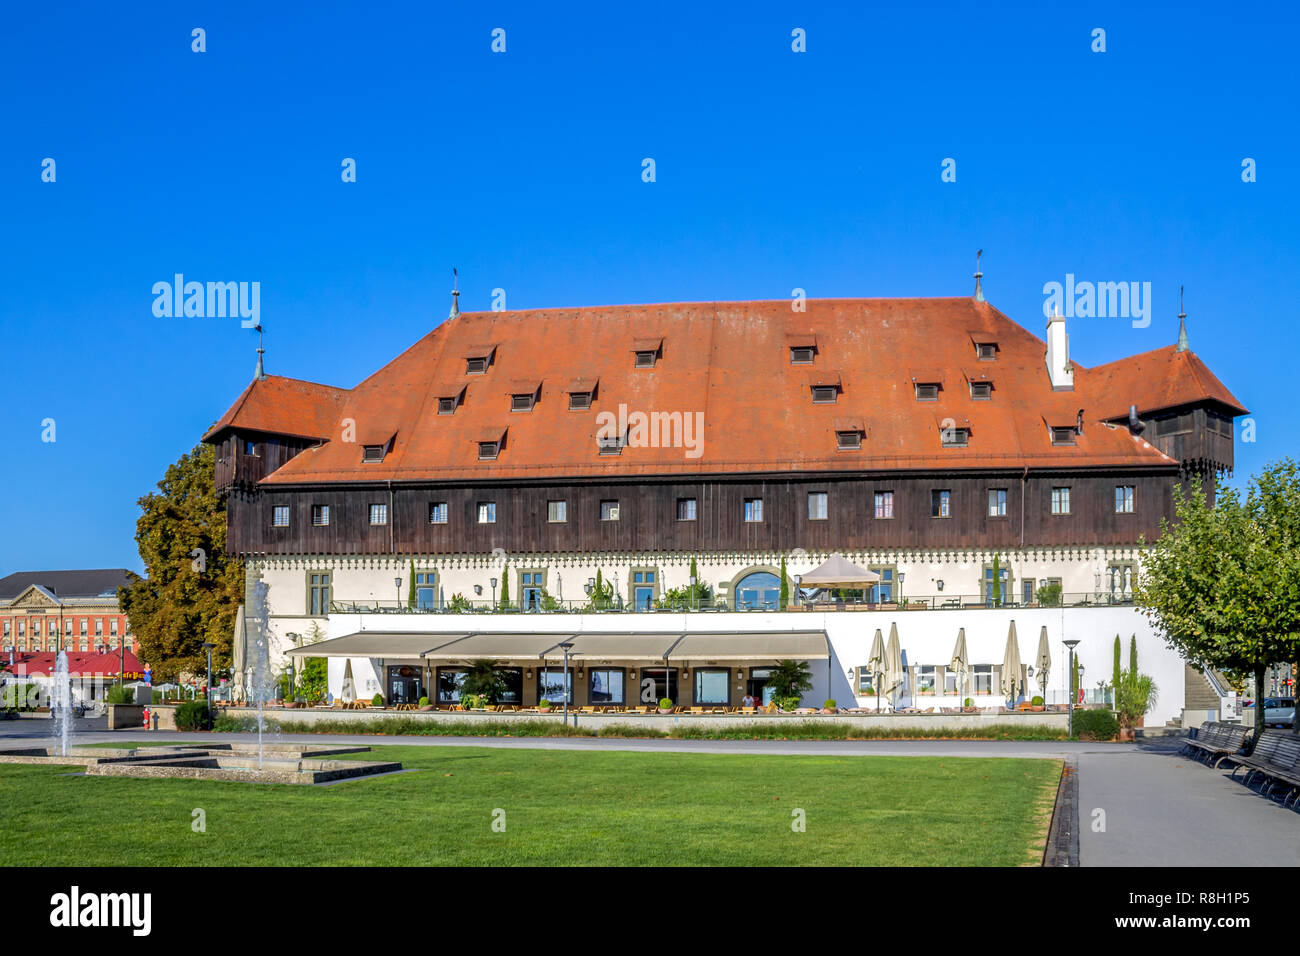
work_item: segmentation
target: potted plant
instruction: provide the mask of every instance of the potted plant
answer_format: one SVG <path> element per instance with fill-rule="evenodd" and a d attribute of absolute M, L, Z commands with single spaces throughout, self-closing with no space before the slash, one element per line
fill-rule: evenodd
<path fill-rule="evenodd" d="M 384 699 L 382 693 L 376 693 L 371 700 L 371 707 L 382 709 L 384 708 Z"/>
<path fill-rule="evenodd" d="M 1152 677 L 1148 675 L 1132 671 L 1122 671 L 1120 684 L 1116 690 L 1116 706 L 1119 725 L 1119 740 L 1124 741 L 1131 741 L 1135 739 L 1135 728 L 1143 726 L 1145 713 L 1157 702 L 1158 690 Z"/>
<path fill-rule="evenodd" d="M 824 701 L 822 712 L 824 714 L 832 715 L 837 713 L 837 701 L 834 699 L 828 699 Z"/>
<path fill-rule="evenodd" d="M 972 698 L 968 697 L 964 699 L 962 710 L 967 713 L 973 713 L 977 711 Z"/>
<path fill-rule="evenodd" d="M 673 710 L 674 705 L 672 700 L 666 697 L 659 700 L 658 704 L 659 714 L 671 714 Z"/>
<path fill-rule="evenodd" d="M 1034 712 L 1043 712 L 1045 708 L 1044 698 L 1041 696 L 1034 696 L 1031 701 L 1031 705 L 1029 709 Z"/>
<path fill-rule="evenodd" d="M 435 707 L 431 704 L 430 699 L 426 696 L 419 697 L 419 700 L 417 705 L 420 711 L 430 711 L 435 710 Z"/>
<path fill-rule="evenodd" d="M 546 698 L 541 698 L 538 702 L 537 707 L 539 711 L 545 713 L 550 711 L 552 706 L 551 701 Z"/>

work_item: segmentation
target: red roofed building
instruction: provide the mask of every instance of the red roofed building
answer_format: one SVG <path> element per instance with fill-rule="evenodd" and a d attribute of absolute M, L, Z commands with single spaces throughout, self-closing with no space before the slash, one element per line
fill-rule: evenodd
<path fill-rule="evenodd" d="M 649 609 L 688 582 L 691 559 L 716 600 L 734 609 L 775 607 L 783 558 L 792 577 L 838 552 L 882 577 L 865 597 L 885 607 L 905 599 L 932 605 L 1000 601 L 1034 606 L 1043 587 L 1103 602 L 1128 600 L 1142 536 L 1151 541 L 1172 512 L 1172 487 L 1188 479 L 1207 485 L 1233 466 L 1232 422 L 1246 410 L 1195 354 L 1180 344 L 1086 369 L 1070 361 L 1064 319 L 1049 320 L 1044 341 L 977 296 L 967 298 L 806 300 L 691 303 L 457 313 L 354 388 L 342 389 L 273 376 L 258 377 L 204 437 L 217 448 L 216 481 L 228 495 L 228 549 L 248 559 L 249 580 L 267 582 L 274 644 L 282 652 L 337 605 L 438 610 L 458 595 L 485 604 L 507 586 L 512 605 L 542 609 L 548 598 L 582 604 L 598 569 L 628 608 Z"/>

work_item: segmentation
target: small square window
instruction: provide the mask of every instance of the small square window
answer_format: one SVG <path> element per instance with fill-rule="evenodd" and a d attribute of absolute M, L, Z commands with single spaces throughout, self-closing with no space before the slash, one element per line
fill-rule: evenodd
<path fill-rule="evenodd" d="M 486 372 L 487 366 L 487 357 L 474 357 L 466 359 L 466 374 L 482 374 Z"/>
<path fill-rule="evenodd" d="M 1007 513 L 1007 497 L 1008 493 L 1006 489 L 989 489 L 988 494 L 988 513 L 989 517 L 1005 517 Z"/>
<path fill-rule="evenodd" d="M 245 455 L 252 456 L 256 456 L 256 447 L 254 441 L 245 441 L 244 446 L 244 451 Z"/>
<path fill-rule="evenodd" d="M 970 430 L 968 428 L 961 427 L 953 428 L 941 429 L 941 442 L 944 447 L 966 447 L 969 443 Z"/>
<path fill-rule="evenodd" d="M 635 352 L 635 368 L 654 368 L 656 361 L 656 352 L 649 350 L 643 350 Z"/>
<path fill-rule="evenodd" d="M 496 511 L 495 502 L 479 502 L 477 506 L 477 519 L 479 524 L 495 523 L 496 517 Z"/>
<path fill-rule="evenodd" d="M 743 515 L 745 523 L 758 523 L 763 521 L 763 498 L 745 498 L 743 504 Z"/>
<path fill-rule="evenodd" d="M 1076 445 L 1076 432 L 1074 428 L 1070 427 L 1052 427 L 1051 432 L 1052 445 Z"/>
<path fill-rule="evenodd" d="M 973 400 L 987 400 L 991 399 L 992 383 L 988 382 L 970 382 L 970 395 Z"/>
<path fill-rule="evenodd" d="M 312 505 L 312 525 L 319 527 L 328 526 L 330 523 L 330 507 L 327 505 Z"/>
<path fill-rule="evenodd" d="M 511 395 L 511 411 L 529 411 L 533 409 L 535 402 L 535 393 L 517 393 Z"/>
<path fill-rule="evenodd" d="M 620 508 L 618 500 L 602 500 L 600 503 L 600 521 L 616 521 L 620 520 Z"/>
<path fill-rule="evenodd" d="M 285 505 L 277 505 L 273 507 L 272 523 L 273 527 L 289 527 L 289 506 Z"/>
<path fill-rule="evenodd" d="M 373 502 L 369 507 L 369 522 L 371 526 L 382 526 L 388 524 L 388 518 L 387 505 L 382 503 L 374 504 Z"/>
<path fill-rule="evenodd" d="M 985 342 L 976 344 L 977 357 L 981 360 L 986 361 L 995 360 L 998 348 L 997 343 Z"/>
<path fill-rule="evenodd" d="M 828 516 L 828 494 L 825 492 L 810 492 L 807 497 L 808 507 L 808 520 L 827 520 Z"/>
<path fill-rule="evenodd" d="M 365 445 L 363 448 L 363 463 L 370 463 L 383 462 L 385 455 L 385 446 L 381 445 Z"/>
<path fill-rule="evenodd" d="M 599 454 L 603 456 L 608 455 L 620 455 L 625 442 L 624 438 L 620 436 L 606 437 L 602 436 L 597 438 Z"/>
<path fill-rule="evenodd" d="M 430 504 L 429 515 L 429 522 L 432 524 L 444 524 L 448 523 L 448 502 L 434 502 Z"/>
<path fill-rule="evenodd" d="M 592 398 L 592 392 L 573 392 L 569 394 L 569 410 L 585 410 L 591 408 Z"/>
<path fill-rule="evenodd" d="M 499 442 L 494 441 L 478 442 L 478 458 L 481 460 L 493 460 L 497 458 L 499 453 Z"/>
<path fill-rule="evenodd" d="M 855 431 L 837 431 L 837 448 L 840 450 L 856 450 L 862 448 L 862 436 L 861 432 Z"/>
<path fill-rule="evenodd" d="M 932 490 L 931 495 L 931 517 L 938 518 L 947 518 L 951 516 L 950 509 L 950 504 L 951 494 L 950 490 Z"/>
<path fill-rule="evenodd" d="M 878 491 L 874 493 L 874 517 L 877 519 L 891 519 L 894 515 L 894 493 L 891 491 Z"/>
<path fill-rule="evenodd" d="M 450 415 L 455 413 L 458 404 L 457 397 L 440 397 L 438 400 L 438 415 Z"/>
<path fill-rule="evenodd" d="M 567 501 L 563 500 L 552 500 L 548 502 L 548 522 L 553 523 L 562 523 L 567 522 Z"/>
<path fill-rule="evenodd" d="M 812 389 L 812 399 L 814 404 L 832 404 L 837 402 L 839 389 L 834 386 L 814 386 Z"/>
<path fill-rule="evenodd" d="M 915 383 L 915 396 L 918 401 L 937 401 L 939 397 L 940 385 L 936 383 Z"/>
<path fill-rule="evenodd" d="M 790 347 L 790 362 L 795 365 L 810 364 L 814 362 L 815 348 L 801 346 L 801 347 Z"/>
<path fill-rule="evenodd" d="M 694 498 L 678 498 L 676 512 L 678 521 L 695 521 L 697 516 L 697 500 Z"/>

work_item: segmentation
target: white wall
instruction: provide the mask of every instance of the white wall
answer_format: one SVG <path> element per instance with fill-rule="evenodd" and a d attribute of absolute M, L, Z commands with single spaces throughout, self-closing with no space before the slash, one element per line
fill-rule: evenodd
<path fill-rule="evenodd" d="M 476 631 L 524 632 L 559 635 L 593 631 L 627 631 L 654 632 L 826 630 L 833 650 L 830 667 L 824 662 L 812 662 L 814 688 L 804 696 L 805 703 L 818 705 L 829 696 L 843 705 L 875 706 L 875 698 L 855 698 L 846 670 L 866 664 L 876 627 L 887 640 L 891 624 L 897 624 L 905 664 L 949 664 L 959 628 L 965 628 L 970 664 L 1002 664 L 1011 620 L 1015 620 L 1022 664 L 1036 665 L 1040 628 L 1047 626 L 1052 658 L 1048 687 L 1050 699 L 1066 701 L 1068 680 L 1064 637 L 1081 641 L 1076 650 L 1085 668 L 1083 687 L 1095 687 L 1098 680 L 1111 680 L 1114 636 L 1121 635 L 1123 666 L 1127 667 L 1130 634 L 1138 637 L 1139 669 L 1153 677 L 1159 690 L 1158 703 L 1146 717 L 1150 727 L 1182 714 L 1184 662 L 1152 631 L 1146 618 L 1132 607 L 926 611 L 849 611 L 820 613 L 562 614 L 434 614 L 330 615 L 329 635 L 336 638 L 363 630 L 437 634 Z M 366 692 L 365 678 L 381 679 L 378 662 L 363 658 L 352 660 L 358 696 L 372 697 L 374 690 Z M 330 692 L 340 694 L 344 660 L 330 659 Z M 952 705 L 956 697 L 923 697 L 922 707 Z M 980 707 L 1004 703 L 996 688 L 993 695 L 975 698 Z M 1027 695 L 1037 694 L 1038 679 L 1035 673 Z"/>

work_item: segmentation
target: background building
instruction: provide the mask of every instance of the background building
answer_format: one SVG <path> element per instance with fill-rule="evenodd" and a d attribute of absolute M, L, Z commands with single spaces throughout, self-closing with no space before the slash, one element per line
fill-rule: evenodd
<path fill-rule="evenodd" d="M 0 579 L 0 646 L 8 658 L 8 652 L 55 653 L 59 651 L 90 653 L 134 647 L 127 618 L 118 605 L 118 588 L 130 583 L 130 572 L 125 569 L 89 569 L 13 573 Z"/>

